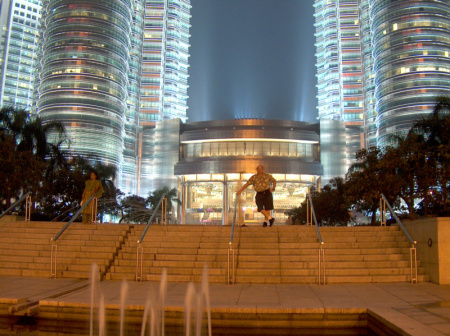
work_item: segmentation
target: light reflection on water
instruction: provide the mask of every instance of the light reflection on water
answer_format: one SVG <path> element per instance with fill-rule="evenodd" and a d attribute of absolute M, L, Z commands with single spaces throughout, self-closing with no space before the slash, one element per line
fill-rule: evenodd
<path fill-rule="evenodd" d="M 1 335 L 48 336 L 84 336 L 89 335 L 89 322 L 64 322 L 53 320 L 49 320 L 41 321 L 30 318 L 23 318 L 18 320 L 4 323 L 0 320 L 0 333 Z M 315 336 L 377 336 L 366 328 L 342 329 L 311 329 L 289 328 L 233 328 L 232 326 L 223 328 L 213 327 L 212 332 L 213 336 L 268 336 L 272 335 L 279 336 L 304 336 L 308 335 Z M 185 330 L 183 325 L 166 325 L 165 330 L 165 336 L 181 336 L 185 335 Z M 140 325 L 127 325 L 124 335 L 133 336 L 140 336 Z M 109 323 L 107 327 L 106 335 L 112 336 L 119 335 L 119 324 Z M 208 335 L 206 324 L 202 331 L 202 335 Z M 98 330 L 95 330 L 94 335 L 98 335 Z"/>

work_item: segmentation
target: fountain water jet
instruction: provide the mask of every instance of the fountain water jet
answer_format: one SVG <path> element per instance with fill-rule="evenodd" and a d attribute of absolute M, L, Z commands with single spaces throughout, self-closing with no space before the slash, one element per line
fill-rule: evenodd
<path fill-rule="evenodd" d="M 91 267 L 91 290 L 90 311 L 90 336 L 93 336 L 93 328 L 94 320 L 93 316 L 94 310 L 94 304 L 96 288 L 97 288 L 99 280 L 99 270 L 98 265 L 94 263 Z"/>
<path fill-rule="evenodd" d="M 142 326 L 141 331 L 141 336 L 144 336 L 146 326 L 147 318 L 150 317 L 149 323 L 150 325 L 150 332 L 151 336 L 155 335 L 160 336 L 164 335 L 165 332 L 164 327 L 165 301 L 167 290 L 167 273 L 166 269 L 163 269 L 161 277 L 161 281 L 159 291 L 159 296 L 158 303 L 155 307 L 152 300 L 150 291 L 149 290 L 145 304 Z"/>
<path fill-rule="evenodd" d="M 210 298 L 209 294 L 208 273 L 206 265 L 203 271 L 202 280 L 199 292 L 197 294 L 193 283 L 188 284 L 185 302 L 185 318 L 186 336 L 190 335 L 192 327 L 191 324 L 192 317 L 195 316 L 195 324 L 196 336 L 200 336 L 201 332 L 203 312 L 205 302 L 208 321 L 208 335 L 212 336 L 211 322 Z M 144 336 L 148 318 L 149 320 L 150 336 L 164 336 L 165 330 L 164 316 L 165 314 L 165 305 L 167 290 L 167 270 L 163 269 L 161 277 L 161 281 L 159 289 L 159 296 L 156 306 L 152 298 L 151 292 L 149 289 L 145 303 L 141 331 L 141 336 Z M 106 336 L 106 312 L 105 297 L 99 286 L 99 267 L 94 263 L 91 268 L 91 289 L 90 312 L 90 336 L 93 336 L 95 298 L 98 297 L 99 332 L 99 336 Z M 127 298 L 128 298 L 129 286 L 125 279 L 121 282 L 120 309 L 120 336 L 124 334 L 125 311 Z"/>
<path fill-rule="evenodd" d="M 120 310 L 120 336 L 123 336 L 123 329 L 125 317 L 125 310 L 127 297 L 128 291 L 128 285 L 125 279 L 122 282 L 121 287 L 121 291 Z"/>
<path fill-rule="evenodd" d="M 206 304 L 206 310 L 208 322 L 208 335 L 212 336 L 211 319 L 210 298 L 209 294 L 208 273 L 206 265 L 203 270 L 202 281 L 200 290 L 197 294 L 194 284 L 192 282 L 188 284 L 185 300 L 185 320 L 186 336 L 190 336 L 192 327 L 192 313 L 194 313 L 195 319 L 195 335 L 200 336 L 201 334 L 202 321 L 204 306 L 203 308 L 204 301 Z M 193 311 L 193 306 L 195 308 Z"/>
<path fill-rule="evenodd" d="M 99 312 L 99 336 L 105 336 L 106 315 L 105 302 L 104 296 L 102 292 L 100 295 Z"/>

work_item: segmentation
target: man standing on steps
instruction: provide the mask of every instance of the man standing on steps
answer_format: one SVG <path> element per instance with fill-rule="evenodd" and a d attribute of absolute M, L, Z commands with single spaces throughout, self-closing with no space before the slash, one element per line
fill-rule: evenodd
<path fill-rule="evenodd" d="M 258 174 L 251 176 L 247 183 L 235 194 L 238 196 L 250 185 L 252 185 L 257 193 L 255 199 L 257 207 L 257 210 L 263 214 L 265 218 L 263 225 L 263 227 L 267 227 L 267 223 L 268 221 L 271 228 L 275 220 L 270 214 L 270 211 L 274 209 L 273 204 L 273 198 L 272 194 L 276 187 L 276 180 L 270 174 L 264 173 L 264 167 L 260 164 L 256 169 Z"/>

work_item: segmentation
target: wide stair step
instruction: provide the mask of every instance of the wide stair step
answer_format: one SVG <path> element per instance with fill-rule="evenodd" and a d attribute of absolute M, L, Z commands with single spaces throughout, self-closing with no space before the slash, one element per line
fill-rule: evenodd
<path fill-rule="evenodd" d="M 136 280 L 137 276 L 146 281 L 160 281 L 163 270 L 167 271 L 168 281 L 201 281 L 204 266 L 208 267 L 209 282 L 214 283 L 226 283 L 228 278 L 228 261 L 232 267 L 233 259 L 228 257 L 231 228 L 226 226 L 186 225 L 151 225 L 143 241 L 138 243 L 145 228 L 143 225 L 113 224 L 102 224 L 92 225 L 74 224 L 57 240 L 57 277 L 89 279 L 92 264 L 97 263 L 102 279 L 123 280 Z M 299 283 L 319 283 L 319 244 L 315 227 L 306 226 L 289 226 L 277 225 L 271 228 L 255 227 L 239 227 L 235 229 L 233 242 L 235 283 Z M 325 260 L 325 278 L 327 283 L 406 282 L 411 281 L 410 256 L 410 245 L 402 231 L 397 226 L 385 227 L 321 227 Z M 0 275 L 37 276 L 50 276 L 51 239 L 66 223 L 33 223 L 16 223 L 11 227 L 5 223 L 0 223 Z M 419 261 L 419 281 L 430 281 Z M 142 258 L 142 265 L 138 268 L 138 245 L 140 249 L 139 254 Z M 320 271 L 323 278 L 323 267 Z"/>
<path fill-rule="evenodd" d="M 17 222 L 12 225 L 8 223 L 0 223 L 0 275 L 11 275 L 45 277 L 51 276 L 51 254 L 56 258 L 56 277 L 88 279 L 91 275 L 91 269 L 94 262 L 98 265 L 101 278 L 105 276 L 121 246 L 125 241 L 130 229 L 130 225 L 106 224 L 99 224 L 89 225 L 74 223 L 54 242 L 51 241 L 67 223 L 39 222 Z M 52 253 L 52 244 L 54 245 Z"/>

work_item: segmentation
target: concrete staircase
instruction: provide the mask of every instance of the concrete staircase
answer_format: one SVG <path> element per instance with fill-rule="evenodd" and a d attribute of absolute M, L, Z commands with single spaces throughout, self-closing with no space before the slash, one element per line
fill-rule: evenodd
<path fill-rule="evenodd" d="M 276 225 L 272 227 L 253 226 L 236 228 L 232 246 L 235 252 L 235 283 L 318 283 L 318 256 L 319 246 L 315 227 Z M 325 251 L 326 283 L 410 282 L 409 243 L 398 226 L 386 227 L 321 227 Z M 167 269 L 168 281 L 200 282 L 203 268 L 208 265 L 210 283 L 226 283 L 230 227 L 216 226 L 172 225 L 167 226 L 151 225 L 141 245 L 143 249 L 143 280 L 159 282 L 163 268 Z M 74 224 L 57 240 L 57 277 L 87 279 L 93 262 L 99 265 L 102 279 L 123 280 L 136 280 L 137 243 L 145 227 L 141 225 L 111 224 L 92 225 Z M 0 223 L 0 275 L 50 277 L 51 240 L 65 223 L 33 223 Z M 429 281 L 423 269 L 419 267 L 419 281 Z"/>
<path fill-rule="evenodd" d="M 297 226 L 275 226 L 271 228 L 257 227 L 237 227 L 232 245 L 235 250 L 235 283 L 318 283 L 318 257 L 319 245 L 315 227 Z M 325 243 L 326 279 L 327 283 L 345 283 L 402 282 L 410 281 L 409 252 L 409 243 L 399 227 L 352 227 L 320 228 Z M 200 281 L 203 266 L 207 264 L 209 271 L 209 281 L 213 283 L 227 283 L 227 254 L 230 228 L 219 226 L 156 226 L 151 226 L 142 244 L 143 250 L 143 280 L 159 281 L 162 269 L 166 267 L 169 281 Z M 131 232 L 128 240 L 118 255 L 106 279 L 124 279 L 134 280 L 136 276 L 137 242 L 145 227 L 136 226 Z M 423 269 L 419 267 L 419 281 L 429 281 Z"/>
<path fill-rule="evenodd" d="M 195 282 L 201 281 L 204 265 L 208 266 L 209 281 L 215 283 L 226 283 L 227 273 L 227 257 L 231 227 L 209 226 L 175 225 L 169 226 L 151 225 L 141 244 L 143 251 L 143 280 L 154 281 L 159 281 L 163 268 L 167 268 L 168 281 Z M 140 238 L 144 230 L 145 226 L 135 226 L 131 231 L 129 238 L 119 253 L 106 279 L 119 280 L 123 279 L 136 280 L 137 242 Z"/>
<path fill-rule="evenodd" d="M 410 244 L 399 226 L 379 227 L 360 226 L 351 228 L 341 227 L 331 227 L 321 228 L 322 239 L 325 243 L 326 253 L 325 257 L 326 267 L 327 283 L 369 283 L 392 282 L 407 282 L 411 280 L 410 257 Z M 425 270 L 420 267 L 420 261 L 418 261 L 418 282 L 429 281 L 429 276 L 425 274 Z"/>
<path fill-rule="evenodd" d="M 129 225 L 106 224 L 87 225 L 74 223 L 62 234 L 56 242 L 57 246 L 57 277 L 86 279 L 90 277 L 90 271 L 92 263 L 98 263 L 101 277 L 104 277 L 131 228 Z M 51 240 L 63 227 L 67 223 L 37 222 L 26 223 L 22 222 L 14 223 L 0 223 L 0 275 L 13 276 L 25 276 L 50 277 Z"/>

